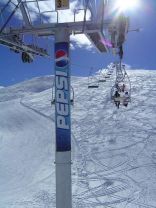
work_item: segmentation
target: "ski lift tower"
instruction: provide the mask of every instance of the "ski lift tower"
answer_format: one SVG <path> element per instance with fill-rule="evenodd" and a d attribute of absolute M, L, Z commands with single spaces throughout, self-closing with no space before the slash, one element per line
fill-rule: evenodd
<path fill-rule="evenodd" d="M 95 1 L 97 0 L 82 0 L 77 2 L 82 5 L 73 11 L 73 21 L 69 22 L 60 22 L 59 20 L 63 10 L 70 9 L 70 0 L 55 0 L 55 9 L 51 9 L 47 11 L 43 11 L 42 8 L 47 2 L 48 8 L 53 4 L 53 0 L 8 0 L 6 4 L 2 7 L 0 2 L 0 16 L 1 20 L 0 37 L 0 44 L 6 46 L 16 53 L 22 53 L 22 58 L 23 62 L 29 62 L 33 61 L 34 56 L 41 56 L 48 57 L 48 54 L 46 50 L 34 44 L 27 44 L 23 37 L 31 35 L 35 37 L 45 37 L 54 36 L 55 38 L 54 54 L 55 66 L 55 113 L 56 135 L 56 153 L 55 157 L 56 173 L 56 208 L 72 208 L 71 161 L 71 124 L 70 101 L 70 42 L 70 34 L 85 34 L 91 42 L 100 53 L 104 53 L 116 49 L 122 45 L 125 40 L 125 36 L 128 30 L 128 22 L 126 19 L 121 21 L 119 20 L 113 21 L 110 19 L 105 19 L 105 11 L 107 7 L 107 1 L 103 0 Z M 19 11 L 23 20 L 22 25 L 14 24 L 15 21 L 11 22 L 12 19 Z M 77 12 L 83 14 L 83 19 L 80 21 L 76 21 Z M 38 19 L 33 20 L 34 13 L 37 14 Z M 54 19 L 54 15 L 57 21 L 51 22 L 50 19 Z M 91 13 L 89 17 L 87 17 L 87 13 Z M 7 12 L 8 17 L 4 17 Z"/>

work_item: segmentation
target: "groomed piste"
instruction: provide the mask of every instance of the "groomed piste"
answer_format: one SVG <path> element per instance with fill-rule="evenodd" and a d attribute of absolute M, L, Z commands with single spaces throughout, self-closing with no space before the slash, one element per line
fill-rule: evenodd
<path fill-rule="evenodd" d="M 101 83 L 98 89 L 87 89 L 88 78 L 76 77 L 72 77 L 72 84 L 75 94 L 75 99 L 74 104 L 71 108 L 72 118 L 72 160 L 73 208 L 113 207 L 118 208 L 126 208 L 143 207 L 152 208 L 156 207 L 156 201 L 155 197 L 156 193 L 156 174 L 156 150 L 155 146 L 156 124 L 155 126 L 156 114 L 156 90 L 155 92 L 156 75 L 156 71 L 140 70 L 128 70 L 127 72 L 131 80 L 132 88 L 132 95 L 131 102 L 127 108 L 120 107 L 118 110 L 111 101 L 110 92 L 113 83 L 113 79 L 107 79 L 107 82 Z M 0 89 L 0 110 L 0 129 L 0 207 L 5 208 L 49 208 L 55 206 L 55 170 L 54 157 L 55 155 L 54 106 L 51 106 L 51 99 L 53 76 L 46 76 L 37 78 L 12 86 Z"/>

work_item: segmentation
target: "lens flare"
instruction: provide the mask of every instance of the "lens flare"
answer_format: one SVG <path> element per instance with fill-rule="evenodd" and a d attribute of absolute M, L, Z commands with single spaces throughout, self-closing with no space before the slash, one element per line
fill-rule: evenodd
<path fill-rule="evenodd" d="M 112 43 L 108 40 L 101 39 L 101 42 L 106 46 L 110 48 L 112 48 Z"/>
<path fill-rule="evenodd" d="M 116 8 L 120 10 L 121 11 L 123 11 L 131 9 L 135 9 L 139 4 L 139 0 L 117 0 L 116 3 Z"/>

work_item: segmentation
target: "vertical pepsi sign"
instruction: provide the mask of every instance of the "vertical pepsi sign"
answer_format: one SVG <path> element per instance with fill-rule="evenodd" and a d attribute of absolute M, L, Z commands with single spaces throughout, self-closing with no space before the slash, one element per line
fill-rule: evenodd
<path fill-rule="evenodd" d="M 55 102 L 55 112 L 56 132 L 56 150 L 57 152 L 61 152 L 70 151 L 71 149 L 71 132 L 70 111 L 70 74 L 69 53 L 69 43 L 67 42 L 56 42 L 55 45 Z"/>

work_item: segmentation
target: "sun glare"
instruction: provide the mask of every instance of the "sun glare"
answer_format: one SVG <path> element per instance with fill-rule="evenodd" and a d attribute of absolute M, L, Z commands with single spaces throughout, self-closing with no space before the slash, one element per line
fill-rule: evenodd
<path fill-rule="evenodd" d="M 134 9 L 138 6 L 139 2 L 139 0 L 117 0 L 116 5 L 116 9 L 117 7 L 120 11 L 124 11 L 128 9 L 129 10 L 130 9 Z"/>

